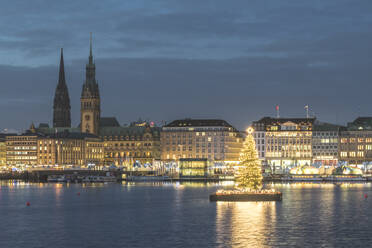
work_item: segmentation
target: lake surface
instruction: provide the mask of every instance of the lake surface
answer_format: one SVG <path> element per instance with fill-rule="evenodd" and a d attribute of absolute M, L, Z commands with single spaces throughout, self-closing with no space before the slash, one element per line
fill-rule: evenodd
<path fill-rule="evenodd" d="M 0 247 L 126 247 L 372 247 L 372 184 L 277 184 L 272 186 L 283 192 L 283 202 L 261 203 L 248 202 L 234 203 L 221 203 L 209 202 L 208 195 L 227 185 L 217 184 L 187 183 L 180 184 L 176 183 L 90 184 L 32 184 L 20 182 L 0 182 Z M 26 206 L 26 202 L 30 202 L 30 206 Z"/>

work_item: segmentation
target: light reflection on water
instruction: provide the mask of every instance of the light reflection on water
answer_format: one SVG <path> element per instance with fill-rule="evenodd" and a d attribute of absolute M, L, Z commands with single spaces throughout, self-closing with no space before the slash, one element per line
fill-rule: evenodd
<path fill-rule="evenodd" d="M 277 189 L 283 192 L 283 202 L 238 202 L 234 203 L 220 202 L 209 202 L 208 196 L 220 188 L 232 187 L 230 183 L 196 183 L 184 182 L 180 183 L 160 182 L 136 183 L 50 184 L 28 183 L 16 181 L 0 181 L 0 247 L 163 247 L 333 247 L 364 246 L 372 241 L 371 235 L 372 225 L 372 183 L 346 183 L 342 184 L 306 183 L 291 183 L 266 185 Z M 25 205 L 26 201 L 32 202 L 30 208 Z M 8 238 L 20 233 L 17 239 Z"/>
<path fill-rule="evenodd" d="M 231 203 L 225 202 L 217 202 L 216 232 L 217 236 L 217 243 L 222 247 L 228 244 L 232 247 L 264 247 L 267 239 L 267 231 L 273 226 L 275 226 L 275 206 L 276 202 L 235 202 Z"/>

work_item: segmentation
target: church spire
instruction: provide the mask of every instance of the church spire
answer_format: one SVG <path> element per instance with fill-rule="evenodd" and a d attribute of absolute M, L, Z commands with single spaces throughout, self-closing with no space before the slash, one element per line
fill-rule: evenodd
<path fill-rule="evenodd" d="M 95 76 L 95 72 L 96 70 L 95 65 L 93 60 L 92 43 L 92 33 L 90 33 L 90 38 L 89 57 L 88 62 L 86 65 L 86 78 L 85 82 L 83 86 L 82 97 L 87 97 L 91 96 L 100 98 L 99 97 L 99 89 Z"/>
<path fill-rule="evenodd" d="M 92 32 L 90 32 L 90 51 L 89 60 L 89 64 L 93 65 L 91 64 L 93 64 L 93 60 L 92 47 Z"/>
<path fill-rule="evenodd" d="M 64 64 L 63 52 L 63 48 L 61 48 L 60 62 L 59 73 L 59 80 L 58 84 L 66 84 L 65 79 Z"/>
<path fill-rule="evenodd" d="M 70 102 L 68 90 L 65 78 L 64 63 L 63 52 L 63 48 L 61 48 L 61 53 L 59 69 L 59 77 L 58 82 L 55 93 L 53 111 L 54 109 L 53 116 L 53 126 L 56 127 L 71 127 L 71 120 L 70 111 L 71 107 L 70 106 Z"/>

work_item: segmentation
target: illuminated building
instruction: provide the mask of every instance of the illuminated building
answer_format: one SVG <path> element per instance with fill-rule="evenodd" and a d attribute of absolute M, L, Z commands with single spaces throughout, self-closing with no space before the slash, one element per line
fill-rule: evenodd
<path fill-rule="evenodd" d="M 179 161 L 179 172 L 180 178 L 185 177 L 183 178 L 198 177 L 206 177 L 207 175 L 208 166 L 208 162 L 206 158 L 197 158 L 199 159 L 193 158 L 194 159 L 186 158 L 181 158 Z"/>
<path fill-rule="evenodd" d="M 0 134 L 0 167 L 5 166 L 6 166 L 6 138 L 5 134 Z"/>
<path fill-rule="evenodd" d="M 216 161 L 235 162 L 239 160 L 239 154 L 242 147 L 242 134 L 232 126 L 224 120 L 208 119 L 185 119 L 181 120 L 176 120 L 164 126 L 163 126 L 161 134 L 161 159 L 165 161 L 177 161 L 182 158 L 191 158 L 196 159 L 203 158 L 209 161 Z"/>
<path fill-rule="evenodd" d="M 50 128 L 43 123 L 34 131 L 39 134 L 42 141 L 39 145 L 43 145 L 46 152 L 41 152 L 38 163 L 42 165 L 51 165 L 58 164 L 63 165 L 68 164 L 86 166 L 89 164 L 102 165 L 120 165 L 127 166 L 136 163 L 144 164 L 151 163 L 155 160 L 160 160 L 160 128 L 141 123 L 133 123 L 129 126 L 120 126 L 116 119 L 112 117 L 100 118 L 100 123 L 99 136 L 87 133 L 81 133 L 79 128 Z M 58 148 L 61 143 L 65 146 L 62 150 Z M 63 134 L 68 134 L 64 139 Z M 63 151 L 63 153 L 57 153 L 57 151 Z"/>
<path fill-rule="evenodd" d="M 352 122 L 348 123 L 347 127 L 342 130 L 340 134 L 339 145 L 339 160 L 344 161 L 352 165 L 361 165 L 365 162 L 372 162 L 372 117 L 360 117 Z"/>
<path fill-rule="evenodd" d="M 30 129 L 25 133 L 20 135 L 10 135 L 6 136 L 7 151 L 6 158 L 8 165 L 20 167 L 25 166 L 64 166 L 68 165 L 79 166 L 86 166 L 90 164 L 99 166 L 103 165 L 104 157 L 104 149 L 102 140 L 97 136 L 91 134 L 76 132 L 72 132 L 67 129 L 58 132 L 58 129 L 52 128 L 35 128 L 33 124 Z"/>
<path fill-rule="evenodd" d="M 256 126 L 260 125 L 265 128 L 265 160 L 273 169 L 273 173 L 279 173 L 286 172 L 291 168 L 301 165 L 311 165 L 312 161 L 312 129 L 315 118 L 277 118 L 265 117 L 254 123 Z"/>
<path fill-rule="evenodd" d="M 106 126 L 101 126 L 100 131 L 100 135 L 103 139 L 104 143 L 105 159 L 106 164 L 125 165 L 134 164 L 132 163 L 138 162 L 142 164 L 151 163 L 155 160 L 160 160 L 160 128 L 152 126 L 147 123 L 133 123 L 129 126 L 112 125 Z"/>
<path fill-rule="evenodd" d="M 341 126 L 336 125 L 317 121 L 315 121 L 313 127 L 312 141 L 312 145 L 313 163 L 317 165 L 328 166 L 333 166 L 337 164 L 338 160 L 338 144 L 339 134 Z"/>
<path fill-rule="evenodd" d="M 86 133 L 72 133 L 68 131 L 64 131 L 64 132 L 46 135 L 40 135 L 37 140 L 38 165 L 61 166 L 66 166 L 70 165 L 77 166 L 83 166 L 91 165 L 102 166 L 104 159 L 103 143 L 101 139 L 94 135 Z"/>
<path fill-rule="evenodd" d="M 8 166 L 33 166 L 37 165 L 37 141 L 38 135 L 34 133 L 29 132 L 21 135 L 12 135 L 6 136 L 6 160 Z"/>
<path fill-rule="evenodd" d="M 254 130 L 252 135 L 253 135 L 255 142 L 258 155 L 259 159 L 261 160 L 265 160 L 265 148 L 266 150 L 265 143 L 265 139 L 266 127 L 264 122 L 256 121 L 255 120 L 252 124 L 253 130 Z"/>

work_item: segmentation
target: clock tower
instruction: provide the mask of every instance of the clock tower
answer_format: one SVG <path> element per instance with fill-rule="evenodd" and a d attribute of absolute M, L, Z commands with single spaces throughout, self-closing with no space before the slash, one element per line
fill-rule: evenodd
<path fill-rule="evenodd" d="M 92 35 L 90 32 L 90 52 L 88 64 L 86 66 L 86 79 L 84 83 L 82 88 L 81 101 L 81 132 L 87 133 L 91 133 L 97 135 L 99 134 L 100 110 L 100 100 L 99 89 L 98 84 L 95 78 L 95 65 L 93 61 L 92 48 Z"/>

